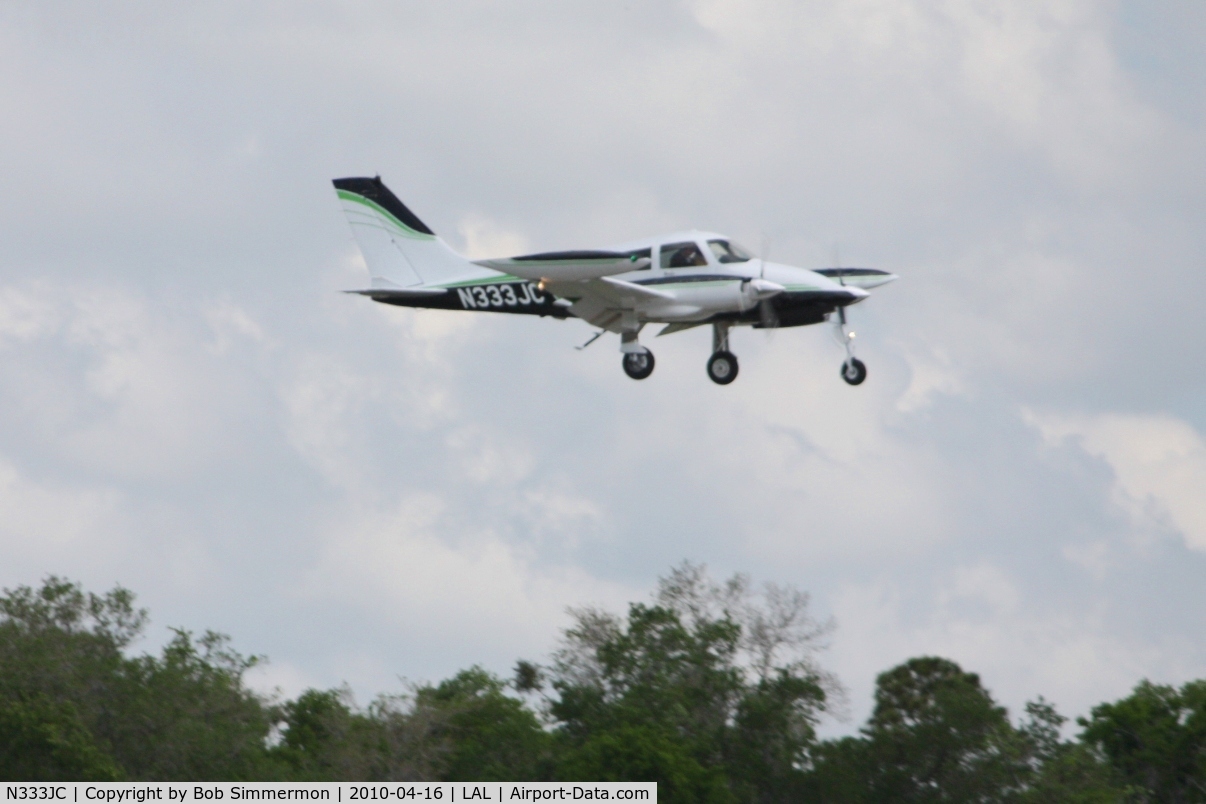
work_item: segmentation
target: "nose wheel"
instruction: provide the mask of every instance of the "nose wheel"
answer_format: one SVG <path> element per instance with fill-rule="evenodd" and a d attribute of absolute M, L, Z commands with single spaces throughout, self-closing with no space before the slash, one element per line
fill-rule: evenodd
<path fill-rule="evenodd" d="M 841 371 L 842 379 L 847 383 L 853 386 L 861 384 L 866 379 L 867 371 L 865 364 L 860 360 L 851 356 L 847 361 L 842 364 Z"/>
<path fill-rule="evenodd" d="M 864 382 L 867 376 L 867 370 L 865 364 L 854 356 L 853 342 L 855 337 L 855 333 L 846 329 L 847 324 L 844 306 L 837 308 L 838 316 L 835 328 L 835 337 L 845 350 L 847 358 L 841 367 L 840 374 L 843 380 L 850 385 L 857 386 Z"/>
<path fill-rule="evenodd" d="M 641 352 L 630 352 L 623 355 L 622 365 L 625 372 L 633 380 L 641 380 L 650 376 L 654 370 L 655 362 L 654 355 L 650 351 L 646 350 Z"/>

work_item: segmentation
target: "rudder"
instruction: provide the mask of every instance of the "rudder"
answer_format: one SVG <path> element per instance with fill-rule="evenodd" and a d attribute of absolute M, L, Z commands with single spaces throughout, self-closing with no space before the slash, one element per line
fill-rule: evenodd
<path fill-rule="evenodd" d="M 456 253 L 397 198 L 378 177 L 371 178 L 357 177 L 333 180 L 336 191 L 372 278 L 372 286 L 383 288 L 405 288 L 436 285 L 495 274 L 468 261 Z"/>

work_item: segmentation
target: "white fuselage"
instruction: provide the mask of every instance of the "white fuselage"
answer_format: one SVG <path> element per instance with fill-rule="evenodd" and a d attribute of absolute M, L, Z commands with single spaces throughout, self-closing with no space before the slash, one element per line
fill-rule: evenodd
<path fill-rule="evenodd" d="M 740 314 L 752 310 L 764 299 L 783 294 L 789 297 L 806 295 L 829 296 L 840 299 L 843 306 L 859 302 L 869 294 L 861 288 L 842 284 L 811 270 L 767 261 L 757 258 L 724 261 L 708 243 L 718 241 L 729 243 L 729 239 L 721 234 L 691 230 L 667 234 L 621 244 L 610 249 L 619 252 L 639 252 L 649 249 L 649 264 L 644 268 L 613 276 L 613 279 L 658 291 L 670 298 L 634 296 L 631 302 L 640 319 L 645 322 L 672 323 L 703 321 L 719 314 Z M 668 247 L 678 250 L 687 242 L 696 245 L 695 265 L 675 265 L 666 252 Z"/>

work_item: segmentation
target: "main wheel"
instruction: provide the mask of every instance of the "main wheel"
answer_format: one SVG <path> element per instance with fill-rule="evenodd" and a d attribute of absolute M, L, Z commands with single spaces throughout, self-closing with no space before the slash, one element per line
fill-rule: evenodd
<path fill-rule="evenodd" d="M 625 372 L 630 378 L 637 380 L 645 379 L 651 375 L 654 369 L 655 361 L 653 354 L 647 350 L 642 352 L 624 353 L 622 364 Z"/>
<path fill-rule="evenodd" d="M 865 364 L 857 358 L 852 358 L 848 361 L 843 363 L 841 369 L 841 376 L 849 385 L 859 385 L 866 379 L 867 371 Z"/>
<path fill-rule="evenodd" d="M 717 384 L 726 385 L 732 382 L 738 374 L 738 362 L 735 355 L 726 351 L 721 351 L 713 354 L 707 364 L 707 372 L 710 379 Z"/>

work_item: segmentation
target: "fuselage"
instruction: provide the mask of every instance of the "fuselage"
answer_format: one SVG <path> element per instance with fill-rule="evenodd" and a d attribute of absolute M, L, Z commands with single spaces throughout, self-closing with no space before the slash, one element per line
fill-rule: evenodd
<path fill-rule="evenodd" d="M 427 284 L 418 289 L 368 291 L 377 300 L 388 304 L 581 318 L 598 327 L 616 332 L 629 331 L 646 323 L 664 323 L 679 328 L 709 323 L 777 328 L 808 325 L 824 321 L 833 311 L 859 302 L 868 296 L 867 289 L 897 278 L 884 271 L 857 268 L 811 270 L 755 258 L 723 234 L 692 230 L 670 233 L 632 241 L 597 251 L 550 252 L 509 258 L 482 260 L 472 264 L 475 275 Z M 633 270 L 616 271 L 631 262 Z M 599 278 L 589 282 L 583 280 L 592 274 Z"/>
<path fill-rule="evenodd" d="M 673 300 L 650 299 L 637 304 L 644 321 L 662 323 L 708 322 L 722 320 L 759 327 L 768 325 L 766 312 L 759 304 L 765 300 L 773 309 L 775 326 L 796 326 L 820 322 L 834 309 L 859 302 L 869 294 L 862 287 L 847 285 L 811 270 L 768 261 L 749 255 L 729 238 L 719 233 L 691 230 L 665 234 L 617 245 L 611 251 L 648 256 L 646 267 L 618 275 L 614 279 L 664 292 L 673 296 Z"/>

